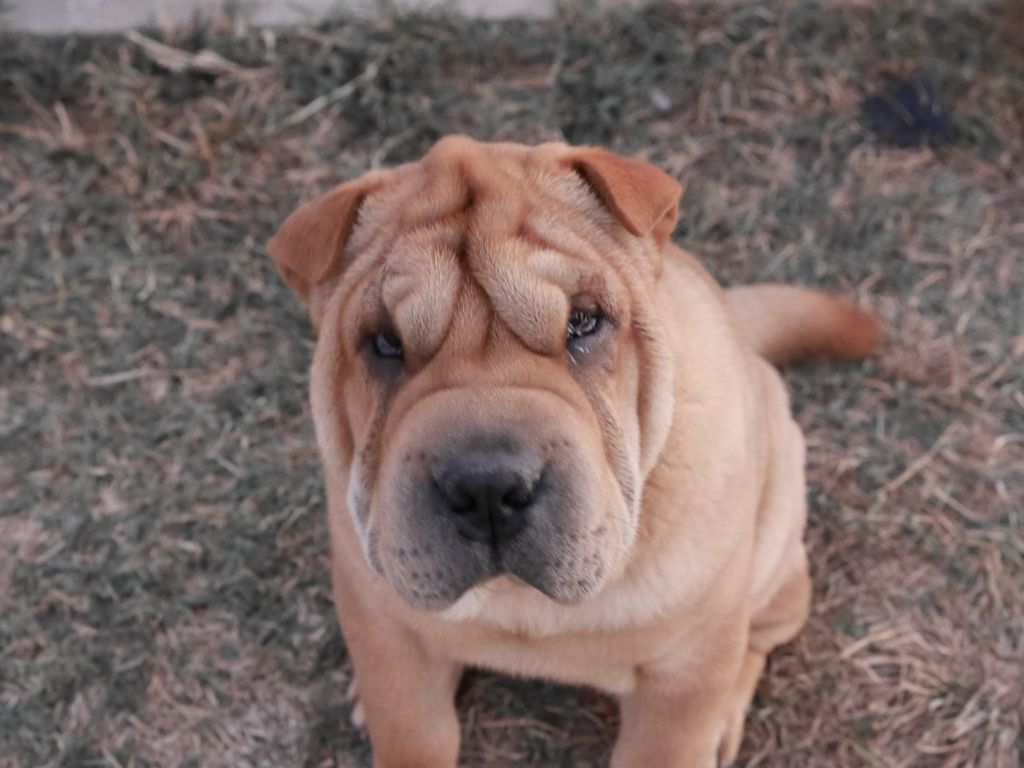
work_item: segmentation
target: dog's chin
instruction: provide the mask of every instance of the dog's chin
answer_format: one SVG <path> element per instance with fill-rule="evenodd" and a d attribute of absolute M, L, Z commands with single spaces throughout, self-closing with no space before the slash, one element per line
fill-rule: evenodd
<path fill-rule="evenodd" d="M 400 582 L 391 584 L 395 591 L 406 604 L 419 611 L 431 613 L 441 613 L 455 605 L 462 597 L 470 591 L 473 587 L 468 587 L 460 592 L 426 592 L 412 588 Z"/>
<path fill-rule="evenodd" d="M 490 563 L 479 557 L 458 558 L 450 556 L 434 559 L 432 545 L 424 543 L 387 545 L 379 538 L 371 536 L 371 545 L 368 549 L 368 560 L 373 569 L 405 603 L 417 610 L 429 612 L 439 612 L 447 609 L 475 587 L 493 577 L 497 573 Z"/>
<path fill-rule="evenodd" d="M 575 584 L 570 580 L 561 580 L 551 585 L 544 583 L 539 584 L 523 583 L 527 588 L 535 590 L 556 603 L 567 606 L 577 605 L 584 602 L 600 589 L 599 584 L 595 580 L 579 581 Z"/>
<path fill-rule="evenodd" d="M 450 610 L 462 601 L 473 598 L 479 599 L 497 593 L 507 599 L 513 599 L 519 596 L 542 596 L 555 603 L 568 607 L 584 603 L 598 591 L 600 587 L 540 589 L 510 574 L 503 573 L 458 591 L 428 592 L 409 587 L 405 582 L 391 583 L 392 588 L 405 603 L 416 610 L 429 613 L 442 614 Z"/>
<path fill-rule="evenodd" d="M 561 563 L 559 568 L 550 567 L 541 571 L 524 568 L 520 573 L 515 567 L 503 568 L 496 566 L 470 574 L 464 572 L 447 579 L 425 578 L 422 570 L 409 570 L 394 566 L 394 561 L 387 557 L 372 556 L 371 561 L 378 572 L 405 603 L 417 610 L 435 613 L 444 612 L 468 596 L 497 595 L 507 598 L 518 596 L 542 596 L 555 603 L 567 606 L 579 605 L 598 592 L 604 587 L 606 569 L 596 554 L 582 563 Z"/>

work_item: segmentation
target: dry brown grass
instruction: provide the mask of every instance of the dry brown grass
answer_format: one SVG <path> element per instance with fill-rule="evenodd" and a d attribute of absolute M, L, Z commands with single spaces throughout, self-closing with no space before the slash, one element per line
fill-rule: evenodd
<path fill-rule="evenodd" d="M 412 16 L 334 24 L 276 34 L 209 23 L 153 37 L 172 51 L 121 38 L 37 40 L 7 36 L 0 49 L 0 766 L 361 766 L 369 764 L 365 740 L 347 724 L 348 661 L 331 612 L 318 467 L 304 398 L 311 332 L 261 250 L 266 237 L 294 203 L 368 167 L 414 158 L 440 134 L 461 130 L 485 139 L 594 141 L 650 157 L 686 183 L 684 242 L 725 281 L 791 280 L 857 295 L 880 309 L 892 331 L 880 358 L 856 366 L 812 366 L 787 373 L 808 439 L 815 608 L 807 630 L 774 656 L 750 715 L 743 757 L 746 766 L 879 766 L 1017 768 L 1024 760 L 1024 134 L 1024 62 L 999 6 L 907 1 L 877 7 L 862 2 L 663 6 L 608 15 L 567 7 L 556 20 L 500 23 Z M 475 673 L 461 694 L 465 765 L 593 765 L 605 762 L 615 731 L 615 705 L 591 692 Z M 952 106 L 958 134 L 941 149 L 897 150 L 878 145 L 857 121 L 858 101 L 885 73 L 928 72 Z"/>

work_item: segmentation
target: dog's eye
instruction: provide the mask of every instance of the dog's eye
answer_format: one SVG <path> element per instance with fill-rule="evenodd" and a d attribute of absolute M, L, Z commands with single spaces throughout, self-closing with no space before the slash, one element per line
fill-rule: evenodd
<path fill-rule="evenodd" d="M 401 340 L 393 331 L 384 331 L 376 334 L 372 340 L 372 348 L 375 355 L 380 358 L 401 359 L 403 355 Z"/>
<path fill-rule="evenodd" d="M 591 335 L 597 331 L 601 325 L 602 317 L 598 312 L 579 309 L 575 309 L 571 313 L 569 317 L 567 329 L 567 341 L 571 342 L 576 339 Z"/>

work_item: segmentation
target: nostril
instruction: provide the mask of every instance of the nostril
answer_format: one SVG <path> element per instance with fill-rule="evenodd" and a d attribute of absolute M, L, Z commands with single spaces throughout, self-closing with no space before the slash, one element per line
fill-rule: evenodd
<path fill-rule="evenodd" d="M 529 505 L 532 500 L 532 495 L 524 487 L 520 487 L 505 494 L 502 499 L 503 505 L 517 510 L 522 509 Z"/>
<path fill-rule="evenodd" d="M 522 510 L 532 504 L 536 496 L 537 489 L 540 484 L 539 480 L 530 480 L 526 478 L 517 478 L 510 489 L 501 497 L 501 504 L 513 510 Z"/>
<path fill-rule="evenodd" d="M 448 499 L 450 509 L 455 513 L 460 515 L 467 514 L 475 511 L 477 507 L 477 503 L 475 499 L 459 496 L 455 496 Z"/>
<path fill-rule="evenodd" d="M 476 506 L 476 500 L 475 496 L 457 483 L 441 483 L 436 478 L 431 480 L 436 494 L 445 502 L 449 509 L 457 514 L 465 514 L 471 512 Z"/>

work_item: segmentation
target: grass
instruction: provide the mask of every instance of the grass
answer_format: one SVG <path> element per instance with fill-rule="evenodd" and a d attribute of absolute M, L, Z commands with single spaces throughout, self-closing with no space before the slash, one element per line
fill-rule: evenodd
<path fill-rule="evenodd" d="M 591 141 L 648 157 L 687 184 L 681 240 L 725 282 L 791 280 L 858 296 L 878 309 L 892 329 L 881 356 L 864 364 L 811 366 L 786 373 L 808 441 L 815 610 L 806 631 L 774 655 L 750 714 L 742 761 L 745 766 L 880 766 L 1016 768 L 1024 761 L 1024 141 L 1024 55 L 1004 28 L 1008 6 L 952 3 L 761 2 L 671 5 L 608 13 L 568 5 L 552 20 L 475 21 L 449 16 L 406 15 L 270 33 L 214 22 L 151 35 L 172 53 L 120 37 L 36 39 L 7 33 L 0 47 L 0 760 L 2 768 L 114 766 L 366 766 L 368 745 L 347 723 L 349 664 L 332 614 L 320 476 L 306 401 L 306 371 L 313 343 L 309 327 L 262 251 L 265 239 L 294 204 L 368 168 L 412 159 L 448 131 L 490 139 Z M 588 766 L 605 762 L 617 726 L 614 703 L 592 692 L 473 673 L 461 693 L 465 765 Z M 952 107 L 956 136 L 945 146 L 902 151 L 879 144 L 858 121 L 858 102 L 891 75 L 928 74 Z"/>

